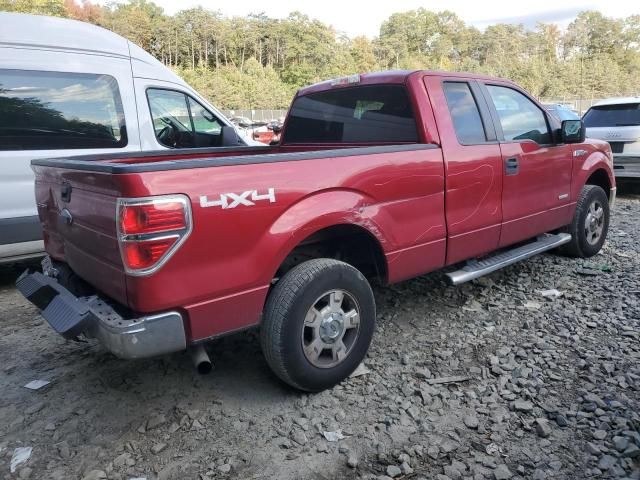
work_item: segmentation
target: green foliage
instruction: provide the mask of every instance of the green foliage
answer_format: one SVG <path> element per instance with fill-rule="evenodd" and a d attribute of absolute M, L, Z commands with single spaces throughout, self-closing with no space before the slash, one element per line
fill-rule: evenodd
<path fill-rule="evenodd" d="M 234 66 L 220 66 L 217 70 L 202 66 L 193 69 L 186 67 L 176 67 L 176 72 L 197 91 L 219 108 L 228 109 L 242 109 L 246 108 L 263 109 L 286 107 L 290 102 L 296 90 L 294 86 L 283 83 L 276 71 L 271 67 L 262 67 L 255 59 L 251 58 L 246 63 L 245 72 L 241 72 Z"/>
<path fill-rule="evenodd" d="M 166 65 L 173 68 L 198 91 L 221 108 L 282 108 L 288 105 L 297 88 L 321 80 L 354 73 L 388 69 L 430 69 L 479 72 L 509 78 L 519 83 L 537 96 L 579 96 L 583 98 L 640 93 L 640 14 L 621 19 L 609 18 L 598 12 L 589 11 L 580 13 L 564 32 L 552 24 L 540 24 L 533 30 L 527 30 L 523 25 L 495 24 L 482 31 L 468 25 L 450 11 L 434 12 L 424 8 L 393 14 L 381 25 L 379 36 L 372 40 L 365 37 L 347 38 L 326 25 L 299 12 L 294 12 L 284 19 L 274 19 L 262 14 L 228 18 L 217 12 L 200 7 L 183 10 L 171 17 L 149 0 L 131 0 L 127 3 L 110 3 L 104 6 L 83 0 L 0 0 L 0 10 L 4 10 L 70 17 L 98 24 L 115 31 L 143 47 Z"/>
<path fill-rule="evenodd" d="M 64 0 L 0 0 L 0 11 L 5 11 L 54 16 L 63 17 L 67 17 L 68 15 Z"/>

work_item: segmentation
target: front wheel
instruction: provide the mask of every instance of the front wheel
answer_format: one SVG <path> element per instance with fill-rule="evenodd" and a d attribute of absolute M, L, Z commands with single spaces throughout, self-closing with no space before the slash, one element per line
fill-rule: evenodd
<path fill-rule="evenodd" d="M 306 391 L 321 391 L 338 383 L 350 375 L 365 357 L 375 328 L 375 303 L 371 287 L 361 272 L 346 263 L 330 259 L 314 259 L 298 265 L 285 274 L 274 287 L 268 298 L 261 330 L 262 349 L 268 364 L 279 378 L 295 388 Z"/>
<path fill-rule="evenodd" d="M 596 255 L 601 249 L 607 236 L 610 214 L 608 198 L 604 190 L 596 185 L 585 185 L 579 196 L 573 220 L 567 231 L 572 235 L 572 240 L 561 249 L 562 253 L 577 257 L 586 258 Z"/>

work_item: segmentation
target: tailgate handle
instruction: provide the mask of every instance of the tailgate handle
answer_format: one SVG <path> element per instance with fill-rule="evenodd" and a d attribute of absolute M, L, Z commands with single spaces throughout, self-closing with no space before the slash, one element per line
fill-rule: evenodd
<path fill-rule="evenodd" d="M 61 191 L 61 198 L 63 202 L 69 202 L 71 197 L 72 187 L 70 184 L 62 184 Z"/>

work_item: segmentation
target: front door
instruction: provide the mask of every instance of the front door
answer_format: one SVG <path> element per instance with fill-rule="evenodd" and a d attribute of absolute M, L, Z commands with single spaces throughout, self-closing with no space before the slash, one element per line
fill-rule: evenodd
<path fill-rule="evenodd" d="M 503 184 L 502 203 L 503 222 L 499 245 L 506 246 L 564 226 L 570 221 L 570 190 L 572 163 L 572 149 L 566 144 L 555 144 L 546 112 L 522 92 L 510 85 L 485 84 L 484 92 L 493 115 L 501 148 Z"/>

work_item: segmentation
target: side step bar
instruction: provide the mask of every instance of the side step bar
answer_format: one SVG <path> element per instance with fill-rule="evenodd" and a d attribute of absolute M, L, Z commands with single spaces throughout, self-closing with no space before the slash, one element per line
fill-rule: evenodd
<path fill-rule="evenodd" d="M 558 247 L 571 241 L 571 235 L 566 233 L 560 233 L 558 234 L 548 234 L 538 237 L 535 241 L 510 250 L 503 251 L 492 256 L 479 260 L 470 260 L 462 269 L 446 274 L 451 284 L 456 285 L 475 279 L 517 262 L 531 257 L 535 255 Z"/>

